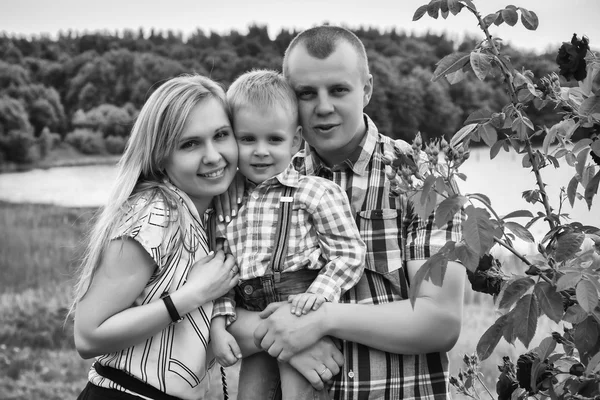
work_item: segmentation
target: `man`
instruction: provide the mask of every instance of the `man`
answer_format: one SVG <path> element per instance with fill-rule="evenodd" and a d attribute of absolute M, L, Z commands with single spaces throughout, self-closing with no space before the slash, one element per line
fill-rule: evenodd
<path fill-rule="evenodd" d="M 460 333 L 464 276 L 463 266 L 454 262 L 448 263 L 443 285 L 439 287 L 426 280 L 420 285 L 414 309 L 408 299 L 409 284 L 422 264 L 449 240 L 460 241 L 460 212 L 447 226 L 435 227 L 433 216 L 425 220 L 418 218 L 407 196 L 393 197 L 389 191 L 390 186 L 382 156 L 397 146 L 409 148 L 405 142 L 393 141 L 380 133 L 363 111 L 373 92 L 373 79 L 369 72 L 365 47 L 354 34 L 340 27 L 321 26 L 303 31 L 290 44 L 284 56 L 283 73 L 295 90 L 299 101 L 299 115 L 307 147 L 295 160 L 297 169 L 304 173 L 324 177 L 335 182 L 345 190 L 350 200 L 362 238 L 367 243 L 367 258 L 364 275 L 356 286 L 347 292 L 341 303 L 324 303 L 319 310 L 300 317 L 292 315 L 288 304 L 272 305 L 260 315 L 265 318 L 254 331 L 256 342 L 271 355 L 294 365 L 295 359 L 310 352 L 322 337 L 331 336 L 341 339 L 345 362 L 339 374 L 334 377 L 330 393 L 334 399 L 440 399 L 449 397 L 447 351 L 453 347 Z M 325 382 L 334 371 L 320 367 L 316 372 Z M 244 315 L 244 321 L 254 317 Z"/>

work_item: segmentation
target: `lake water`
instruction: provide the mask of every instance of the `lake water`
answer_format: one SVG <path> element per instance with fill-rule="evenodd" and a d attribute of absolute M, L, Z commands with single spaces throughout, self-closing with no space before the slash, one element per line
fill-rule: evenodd
<path fill-rule="evenodd" d="M 96 165 L 96 166 L 62 167 L 44 170 L 40 169 L 24 172 L 0 174 L 0 200 L 15 202 L 49 203 L 66 206 L 99 206 L 106 202 L 109 189 L 115 177 L 116 169 L 114 165 Z M 528 209 L 535 213 L 542 208 L 531 206 L 522 199 L 521 194 L 524 190 L 532 189 L 535 181 L 534 174 L 521 167 L 520 156 L 513 153 L 502 152 L 493 160 L 489 160 L 489 149 L 474 149 L 470 158 L 460 170 L 468 176 L 466 182 L 458 181 L 463 193 L 482 193 L 491 198 L 492 204 L 499 214 L 503 215 L 517 209 Z M 546 167 L 542 171 L 543 179 L 547 185 L 552 205 L 558 205 L 558 195 L 561 186 L 565 186 L 576 172 L 562 160 L 561 168 Z M 596 197 L 593 209 L 589 212 L 584 201 L 577 201 L 573 209 L 566 203 L 563 212 L 568 212 L 574 220 L 600 227 L 600 198 Z"/>

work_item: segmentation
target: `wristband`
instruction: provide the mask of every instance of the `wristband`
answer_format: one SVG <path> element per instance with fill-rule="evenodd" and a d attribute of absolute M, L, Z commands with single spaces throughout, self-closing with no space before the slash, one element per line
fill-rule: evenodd
<path fill-rule="evenodd" d="M 184 319 L 179 314 L 169 294 L 167 294 L 162 297 L 162 299 L 166 307 L 171 319 L 173 323 L 178 323 L 182 321 Z"/>

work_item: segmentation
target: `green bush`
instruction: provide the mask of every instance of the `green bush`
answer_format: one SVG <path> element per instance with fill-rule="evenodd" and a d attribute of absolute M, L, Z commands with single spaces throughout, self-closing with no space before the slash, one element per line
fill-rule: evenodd
<path fill-rule="evenodd" d="M 60 143 L 61 139 L 60 134 L 56 133 L 52 133 L 46 126 L 42 131 L 38 139 L 38 143 L 40 151 L 40 156 L 44 157 Z"/>
<path fill-rule="evenodd" d="M 0 152 L 4 154 L 4 160 L 20 163 L 34 161 L 34 154 L 30 151 L 35 141 L 35 139 L 31 133 L 18 130 L 12 130 L 6 135 L 0 137 Z"/>
<path fill-rule="evenodd" d="M 105 143 L 101 132 L 89 130 L 90 129 L 78 129 L 68 134 L 65 138 L 66 142 L 85 154 L 100 154 L 105 152 Z"/>
<path fill-rule="evenodd" d="M 112 136 L 112 135 L 105 138 L 105 142 L 106 150 L 111 154 L 122 154 L 125 148 L 126 142 L 126 138 L 119 136 Z"/>

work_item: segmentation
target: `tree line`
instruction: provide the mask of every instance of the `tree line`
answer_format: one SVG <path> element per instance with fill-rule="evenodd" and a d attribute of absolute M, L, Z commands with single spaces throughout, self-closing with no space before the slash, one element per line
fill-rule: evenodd
<path fill-rule="evenodd" d="M 281 69 L 283 51 L 298 31 L 283 29 L 272 40 L 265 26 L 251 25 L 245 35 L 234 30 L 227 34 L 207 33 L 200 29 L 185 38 L 178 32 L 140 29 L 136 31 L 80 33 L 71 31 L 61 32 L 55 39 L 45 35 L 30 37 L 2 34 L 0 40 L 0 163 L 28 163 L 42 158 L 54 147 L 66 143 L 87 154 L 121 153 L 133 121 L 147 97 L 165 80 L 183 73 L 198 73 L 209 76 L 227 87 L 238 75 L 252 68 Z M 508 101 L 499 76 L 495 77 L 491 85 L 472 77 L 452 86 L 444 81 L 431 82 L 432 72 L 440 59 L 453 51 L 472 48 L 474 37 L 457 43 L 443 35 L 429 33 L 418 36 L 392 30 L 383 31 L 373 28 L 352 29 L 365 44 L 374 81 L 374 93 L 366 110 L 382 132 L 394 138 L 412 139 L 419 130 L 426 139 L 451 136 L 471 112 L 483 107 L 496 112 Z M 507 48 L 506 52 L 518 70 L 522 65 L 540 77 L 557 69 L 554 52 L 538 55 Z M 556 116 L 551 112 L 528 110 L 534 124 L 549 125 Z"/>

